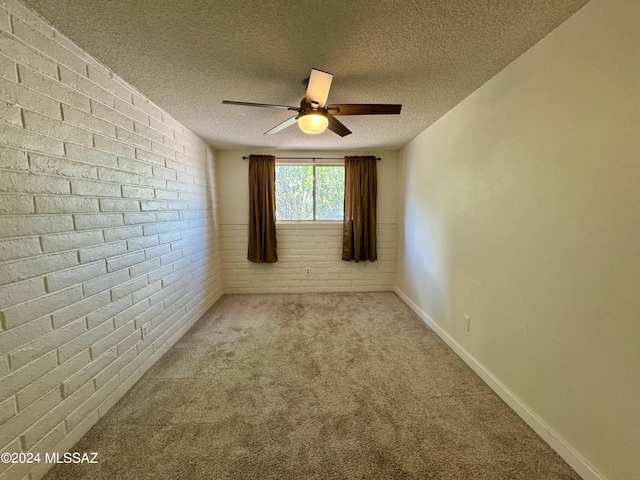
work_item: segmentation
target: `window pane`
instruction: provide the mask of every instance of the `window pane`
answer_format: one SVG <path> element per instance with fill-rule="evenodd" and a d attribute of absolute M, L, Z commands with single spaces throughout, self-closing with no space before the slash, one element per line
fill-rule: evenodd
<path fill-rule="evenodd" d="M 276 166 L 276 220 L 313 220 L 313 166 L 283 166 Z"/>
<path fill-rule="evenodd" d="M 342 220 L 344 209 L 344 195 L 345 169 L 341 166 L 316 166 L 316 220 Z"/>

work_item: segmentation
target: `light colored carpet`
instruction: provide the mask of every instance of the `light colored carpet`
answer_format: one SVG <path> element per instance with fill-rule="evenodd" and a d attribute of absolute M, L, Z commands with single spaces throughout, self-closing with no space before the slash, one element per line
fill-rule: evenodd
<path fill-rule="evenodd" d="M 580 478 L 455 355 L 394 293 L 358 294 L 226 295 L 189 331 L 75 447 L 74 451 L 99 451 L 99 465 L 57 465 L 45 478 L 49 479 L 466 479 L 576 479 Z"/>

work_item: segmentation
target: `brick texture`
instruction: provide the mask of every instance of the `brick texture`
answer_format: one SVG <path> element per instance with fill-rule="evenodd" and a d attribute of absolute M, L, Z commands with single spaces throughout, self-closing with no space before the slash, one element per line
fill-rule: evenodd
<path fill-rule="evenodd" d="M 0 222 L 0 451 L 62 452 L 70 448 L 223 293 L 223 271 L 215 200 L 210 201 L 210 170 L 216 172 L 214 153 L 206 144 L 17 1 L 5 0 L 0 8 Z M 0 476 L 36 480 L 45 475 L 48 465 L 9 465 Z M 143 339 L 142 324 L 153 326 Z"/>
<path fill-rule="evenodd" d="M 341 260 L 342 250 L 342 223 L 326 223 L 308 224 L 278 224 L 277 229 L 278 251 L 278 262 L 273 264 L 255 264 L 247 260 L 248 225 L 221 225 L 221 240 L 224 276 L 225 293 L 231 294 L 244 293 L 284 293 L 385 291 L 393 290 L 395 283 L 396 261 L 396 224 L 378 224 L 378 260 L 374 262 L 346 262 Z M 306 275 L 306 267 L 310 267 L 310 275 Z M 165 279 L 169 281 L 173 278 L 169 276 Z"/>

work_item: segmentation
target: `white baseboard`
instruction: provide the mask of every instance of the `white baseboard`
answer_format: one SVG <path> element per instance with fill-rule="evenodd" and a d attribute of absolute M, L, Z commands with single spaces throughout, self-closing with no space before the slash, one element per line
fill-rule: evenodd
<path fill-rule="evenodd" d="M 517 414 L 562 458 L 585 480 L 606 480 L 606 478 L 597 472 L 592 466 L 531 410 L 489 371 L 459 344 L 426 313 L 422 310 L 399 288 L 395 287 L 394 291 L 462 360 Z"/>

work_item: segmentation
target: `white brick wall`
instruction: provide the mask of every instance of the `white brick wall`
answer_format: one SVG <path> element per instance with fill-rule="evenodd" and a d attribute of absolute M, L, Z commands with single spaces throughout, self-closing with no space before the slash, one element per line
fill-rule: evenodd
<path fill-rule="evenodd" d="M 4 0 L 0 9 L 0 451 L 52 452 L 68 450 L 222 294 L 222 270 L 216 213 L 213 153 L 202 141 L 15 0 Z M 42 478 L 47 465 L 0 465 L 0 478 Z M 153 328 L 144 339 L 141 326 L 147 322 Z"/>
<path fill-rule="evenodd" d="M 395 282 L 396 260 L 396 223 L 378 224 L 378 260 L 374 262 L 350 262 L 342 261 L 342 224 L 319 223 L 315 224 L 291 224 L 277 224 L 278 262 L 271 264 L 255 264 L 247 260 L 248 225 L 221 224 L 221 239 L 225 286 L 225 293 L 288 293 L 323 292 L 387 291 L 392 290 Z M 311 274 L 306 276 L 306 267 L 311 267 Z"/>

